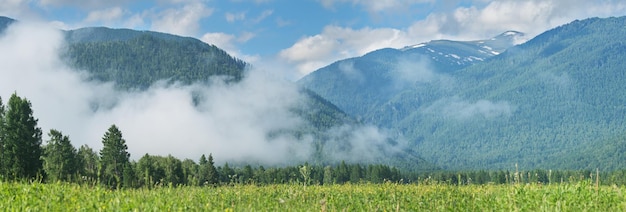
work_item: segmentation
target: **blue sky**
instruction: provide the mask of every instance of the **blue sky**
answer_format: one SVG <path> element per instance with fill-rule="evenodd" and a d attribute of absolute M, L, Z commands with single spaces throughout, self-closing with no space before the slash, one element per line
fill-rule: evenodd
<path fill-rule="evenodd" d="M 219 47 L 259 68 L 266 69 L 291 80 L 297 79 L 336 60 L 359 56 L 376 49 L 388 47 L 398 48 L 435 39 L 447 39 L 468 40 L 489 38 L 507 30 L 515 30 L 527 33 L 529 38 L 549 29 L 578 19 L 626 15 L 626 2 L 619 0 L 587 1 L 583 0 L 365 0 L 147 0 L 4 0 L 0 5 L 0 15 L 22 20 L 31 20 L 47 22 L 65 30 L 89 26 L 101 26 L 158 31 L 194 37 Z"/>

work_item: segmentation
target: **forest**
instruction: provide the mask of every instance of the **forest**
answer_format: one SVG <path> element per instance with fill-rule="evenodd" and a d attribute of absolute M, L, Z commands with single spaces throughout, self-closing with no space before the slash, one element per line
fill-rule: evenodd
<path fill-rule="evenodd" d="M 298 83 L 327 99 L 347 113 L 366 123 L 395 130 L 411 141 L 412 150 L 426 160 L 446 169 L 460 170 L 505 169 L 516 163 L 523 167 L 532 167 L 538 169 L 598 169 L 608 171 L 626 168 L 624 160 L 626 130 L 623 117 L 626 111 L 626 99 L 621 91 L 625 90 L 624 61 L 626 46 L 624 42 L 626 17 L 592 18 L 572 22 L 547 31 L 522 44 L 510 47 L 502 53 L 467 66 L 457 68 L 442 66 L 427 55 L 413 54 L 394 49 L 383 49 L 371 52 L 363 56 L 339 61 L 322 68 L 301 79 Z M 443 55 L 451 54 L 462 55 L 452 48 L 446 51 L 438 50 Z M 423 48 L 438 49 L 428 43 Z M 413 71 L 411 75 L 397 75 L 409 71 Z"/>
<path fill-rule="evenodd" d="M 14 93 L 9 99 L 6 106 L 0 101 L 0 181 L 10 181 L 67 182 L 88 185 L 97 185 L 112 189 L 121 188 L 149 188 L 165 186 L 218 186 L 238 184 L 266 185 L 277 184 L 327 185 L 348 183 L 352 184 L 393 182 L 402 184 L 411 183 L 439 183 L 455 185 L 533 183 L 545 184 L 594 180 L 610 185 L 626 185 L 626 170 L 607 172 L 588 170 L 569 171 L 559 170 L 538 170 L 520 171 L 516 166 L 514 170 L 447 171 L 437 170 L 416 172 L 399 169 L 393 166 L 377 164 L 347 164 L 343 161 L 337 163 L 313 164 L 306 163 L 294 166 L 268 167 L 240 163 L 235 165 L 224 164 L 216 167 L 212 154 L 202 155 L 197 162 L 191 159 L 181 160 L 170 155 L 160 156 L 145 154 L 137 161 L 131 161 L 127 146 L 121 130 L 114 124 L 102 136 L 103 149 L 97 151 L 85 145 L 75 149 L 68 135 L 54 129 L 48 132 L 48 140 L 42 143 L 42 130 L 37 126 L 38 120 L 33 115 L 32 106 L 29 100 Z"/>

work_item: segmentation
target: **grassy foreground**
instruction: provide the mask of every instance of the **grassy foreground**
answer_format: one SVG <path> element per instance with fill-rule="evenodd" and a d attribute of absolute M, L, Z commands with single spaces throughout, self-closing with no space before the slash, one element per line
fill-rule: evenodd
<path fill-rule="evenodd" d="M 437 184 L 433 185 L 370 184 L 319 186 L 283 185 L 258 186 L 250 185 L 223 186 L 215 188 L 211 187 L 182 187 L 172 188 L 107 190 L 103 188 L 61 183 L 53 184 L 0 183 L 0 208 L 6 211 L 207 211 L 386 211 L 548 211 L 626 211 L 625 187 L 601 186 L 597 188 L 587 181 L 573 184 L 547 185 L 474 185 L 458 186 Z"/>

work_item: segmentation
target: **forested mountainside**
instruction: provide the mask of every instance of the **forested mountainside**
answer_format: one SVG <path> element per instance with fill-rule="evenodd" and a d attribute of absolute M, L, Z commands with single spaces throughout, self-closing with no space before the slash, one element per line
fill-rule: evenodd
<path fill-rule="evenodd" d="M 480 62 L 500 53 L 523 37 L 523 33 L 513 31 L 509 31 L 490 39 L 485 40 L 469 41 L 436 40 L 398 49 L 387 48 L 374 51 L 359 57 L 342 60 L 322 68 L 304 77 L 298 81 L 300 85 L 317 93 L 330 101 L 349 114 L 366 120 L 381 106 L 406 89 L 411 89 L 411 84 L 415 81 L 429 81 L 433 72 L 451 73 L 475 63 Z"/>
<path fill-rule="evenodd" d="M 237 81 L 243 77 L 246 63 L 229 55 L 224 51 L 213 45 L 206 44 L 194 38 L 182 37 L 161 33 L 145 31 L 137 31 L 126 29 L 112 29 L 101 27 L 95 28 L 83 28 L 66 32 L 66 39 L 68 43 L 67 56 L 68 62 L 77 68 L 88 70 L 91 74 L 92 79 L 103 81 L 115 81 L 120 88 L 138 88 L 145 89 L 158 80 L 168 80 L 186 83 L 201 81 L 208 81 L 210 77 L 219 76 L 227 77 L 226 80 Z"/>
<path fill-rule="evenodd" d="M 403 133 L 412 143 L 415 151 L 426 159 L 445 168 L 454 169 L 495 169 L 510 168 L 517 164 L 525 168 L 565 169 L 596 168 L 603 170 L 625 168 L 624 144 L 626 104 L 626 69 L 626 45 L 626 17 L 614 18 L 594 18 L 572 22 L 543 33 L 523 44 L 509 48 L 504 52 L 485 60 L 452 72 L 433 68 L 429 69 L 419 65 L 411 65 L 409 69 L 416 77 L 407 82 L 410 88 L 388 96 L 388 100 L 377 104 L 361 105 L 372 112 L 361 118 L 367 122 L 389 127 Z M 324 82 L 348 82 L 348 77 L 320 69 L 311 76 L 322 75 L 343 78 L 335 81 L 324 80 Z M 358 102 L 357 96 L 350 93 L 360 89 L 347 89 L 348 95 L 340 93 L 331 96 L 343 95 L 341 102 Z M 372 66 L 354 66 L 355 71 L 362 68 L 359 73 L 385 72 Z M 382 88 L 396 85 L 390 82 L 380 82 L 382 84 L 370 83 L 366 86 Z M 344 85 L 327 83 L 314 86 L 337 87 Z M 374 92 L 364 89 L 360 96 L 370 95 Z M 326 97 L 341 108 L 341 103 Z M 331 65 L 338 67 L 342 62 Z"/>
<path fill-rule="evenodd" d="M 87 80 L 105 82 L 114 82 L 116 89 L 124 90 L 145 91 L 158 82 L 187 84 L 198 83 L 205 83 L 210 86 L 215 80 L 230 84 L 240 83 L 248 74 L 250 66 L 245 62 L 231 56 L 224 51 L 213 45 L 205 43 L 197 39 L 150 31 L 139 31 L 128 29 L 113 29 L 102 27 L 90 27 L 73 30 L 63 31 L 66 44 L 62 50 L 62 59 L 74 69 L 86 71 Z M 272 130 L 265 137 L 272 138 L 287 134 L 296 138 L 293 142 L 310 142 L 315 152 L 311 161 L 320 164 L 338 164 L 336 155 L 353 149 L 354 135 L 353 130 L 358 130 L 363 125 L 337 107 L 314 92 L 300 87 L 300 101 L 287 112 L 303 119 L 306 123 L 296 128 L 292 127 L 288 130 Z M 428 163 L 408 149 L 403 149 L 374 162 L 383 163 L 414 170 L 427 169 L 435 169 L 432 163 Z M 380 145 L 396 146 L 397 142 L 392 139 Z M 218 99 L 194 99 L 194 101 L 221 101 Z M 306 161 L 289 161 L 288 164 Z M 7 20 L 5 28 L 10 24 Z M 263 86 L 256 89 L 265 89 Z M 332 159 L 329 155 L 335 155 Z"/>

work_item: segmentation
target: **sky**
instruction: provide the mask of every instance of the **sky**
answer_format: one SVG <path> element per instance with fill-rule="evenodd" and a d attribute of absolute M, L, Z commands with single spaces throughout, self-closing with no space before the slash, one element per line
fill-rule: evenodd
<path fill-rule="evenodd" d="M 106 0 L 3 0 L 0 4 L 0 14 L 19 20 L 38 20 L 54 24 L 57 28 L 70 29 L 91 26 L 105 26 L 113 28 L 128 28 L 142 30 L 151 30 L 193 37 L 217 46 L 257 67 L 274 70 L 276 75 L 292 80 L 296 80 L 309 73 L 338 60 L 359 56 L 374 50 L 387 47 L 398 48 L 435 39 L 471 40 L 491 38 L 507 30 L 521 31 L 532 37 L 548 29 L 579 19 L 626 15 L 626 2 L 618 0 L 393 0 Z"/>

